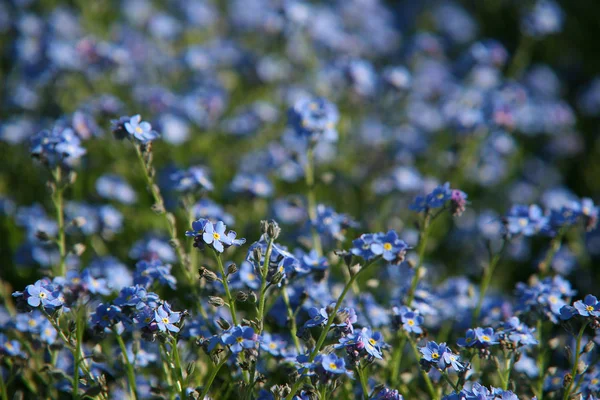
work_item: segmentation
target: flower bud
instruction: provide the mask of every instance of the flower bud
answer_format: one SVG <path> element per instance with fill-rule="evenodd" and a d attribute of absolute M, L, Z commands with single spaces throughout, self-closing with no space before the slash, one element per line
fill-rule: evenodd
<path fill-rule="evenodd" d="M 226 320 L 221 317 L 217 321 L 217 323 L 221 329 L 226 330 L 230 329 L 231 328 L 231 324 Z"/>
<path fill-rule="evenodd" d="M 270 238 L 274 240 L 278 238 L 281 231 L 281 230 L 279 226 L 276 221 L 272 220 L 271 220 L 268 225 L 267 230 L 267 234 Z"/>
<path fill-rule="evenodd" d="M 238 272 L 238 268 L 236 264 L 235 263 L 231 263 L 228 267 L 227 273 L 228 275 L 232 275 Z"/>
<path fill-rule="evenodd" d="M 236 294 L 236 301 L 241 302 L 243 302 L 242 303 L 247 301 L 249 296 L 248 297 L 248 293 L 243 291 L 238 291 Z"/>
<path fill-rule="evenodd" d="M 589 341 L 585 346 L 582 352 L 583 353 L 587 353 L 591 352 L 594 348 L 595 347 L 595 343 L 593 341 Z"/>
<path fill-rule="evenodd" d="M 213 282 L 217 280 L 218 279 L 217 275 L 213 272 L 204 267 L 200 267 L 198 271 L 200 279 L 204 278 L 207 282 Z"/>
<path fill-rule="evenodd" d="M 87 247 L 83 244 L 81 243 L 77 243 L 73 246 L 72 251 L 72 253 L 79 257 L 80 256 L 85 252 L 86 248 Z"/>
<path fill-rule="evenodd" d="M 261 233 L 263 234 L 267 234 L 268 228 L 268 221 L 265 220 L 261 220 L 260 225 Z"/>
<path fill-rule="evenodd" d="M 262 258 L 262 251 L 259 247 L 255 247 L 253 250 L 253 258 L 256 262 L 260 262 L 260 261 Z"/>
<path fill-rule="evenodd" d="M 217 296 L 209 296 L 209 301 L 208 299 L 209 304 L 210 304 L 215 307 L 220 307 L 224 305 L 225 303 L 223 299 Z"/>

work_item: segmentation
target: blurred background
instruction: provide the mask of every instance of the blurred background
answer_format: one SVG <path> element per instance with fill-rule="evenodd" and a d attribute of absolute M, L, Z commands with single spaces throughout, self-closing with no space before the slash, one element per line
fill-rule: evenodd
<path fill-rule="evenodd" d="M 600 111 L 600 3 L 596 1 L 383 1 L 373 0 L 305 1 L 247 0 L 95 1 L 11 0 L 0 5 L 0 279 L 19 289 L 46 273 L 53 251 L 29 233 L 55 217 L 46 187 L 50 174 L 29 156 L 28 138 L 60 121 L 73 126 L 88 152 L 76 169 L 79 178 L 65 196 L 73 202 L 71 216 L 85 215 L 88 228 L 70 234 L 70 242 L 86 244 L 86 251 L 72 264 L 83 268 L 99 257 L 110 255 L 132 268 L 131 248 L 142 238 L 165 236 L 165 227 L 150 209 L 152 203 L 131 145 L 112 138 L 109 120 L 139 113 L 164 137 L 153 146 L 161 189 L 179 220 L 180 238 L 189 226 L 189 215 L 179 205 L 184 197 L 193 203 L 208 198 L 231 216 L 231 227 L 251 242 L 259 238 L 259 220 L 270 216 L 284 225 L 284 243 L 292 247 L 304 244 L 301 227 L 305 224 L 303 158 L 286 132 L 286 110 L 300 97 L 310 94 L 323 95 L 340 109 L 339 141 L 320 145 L 317 151 L 317 201 L 360 222 L 345 235 L 349 240 L 363 232 L 396 228 L 408 242 L 416 242 L 415 215 L 407 209 L 414 196 L 446 181 L 469 194 L 469 209 L 459 221 L 448 218 L 436 225 L 431 255 L 435 281 L 449 274 L 465 274 L 477 280 L 486 257 L 485 242 L 498 240 L 502 217 L 513 204 L 541 203 L 547 210 L 577 196 L 600 200 L 600 144 L 598 126 Z M 553 267 L 571 277 L 582 293 L 590 292 L 599 276 L 600 234 L 573 232 L 555 258 Z M 515 240 L 499 271 L 498 288 L 507 292 L 534 272 L 548 244 L 548 239 Z M 172 172 L 201 164 L 215 188 L 186 198 L 173 186 Z M 119 175 L 138 195 L 126 201 L 108 197 L 97 181 L 105 174 Z M 109 225 L 98 207 L 111 203 L 120 222 Z M 127 190 L 109 184 L 110 190 L 122 193 Z M 206 212 L 206 202 L 194 217 Z M 37 202 L 42 209 L 28 209 Z"/>

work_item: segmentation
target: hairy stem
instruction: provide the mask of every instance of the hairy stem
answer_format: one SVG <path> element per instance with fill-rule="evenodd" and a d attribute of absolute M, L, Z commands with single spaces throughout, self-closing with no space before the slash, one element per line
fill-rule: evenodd
<path fill-rule="evenodd" d="M 137 391 L 135 376 L 135 372 L 132 363 L 130 362 L 124 342 L 120 334 L 113 328 L 114 333 L 122 353 L 124 359 L 130 390 L 131 397 L 137 400 L 139 399 Z"/>
<path fill-rule="evenodd" d="M 222 283 L 226 294 L 227 300 L 229 306 L 233 324 L 238 325 L 235 306 L 235 301 L 232 296 L 229 287 L 228 281 L 228 277 L 225 270 L 219 253 L 215 250 L 213 250 L 214 255 L 218 265 L 219 271 L 222 277 Z"/>
<path fill-rule="evenodd" d="M 564 388 L 563 400 L 568 400 L 570 396 L 572 387 L 574 382 L 575 382 L 577 373 L 580 356 L 581 347 L 581 343 L 584 332 L 589 322 L 585 322 L 580 329 L 579 333 L 578 333 L 576 341 L 575 358 L 573 366 L 571 370 L 571 376 L 572 378 L 565 389 Z"/>
<path fill-rule="evenodd" d="M 320 258 L 323 254 L 322 246 L 319 234 L 316 229 L 317 210 L 314 175 L 314 151 L 313 146 L 309 144 L 306 155 L 307 159 L 305 169 L 305 178 L 307 189 L 308 212 L 311 224 L 311 230 L 313 243 L 313 247 Z"/>

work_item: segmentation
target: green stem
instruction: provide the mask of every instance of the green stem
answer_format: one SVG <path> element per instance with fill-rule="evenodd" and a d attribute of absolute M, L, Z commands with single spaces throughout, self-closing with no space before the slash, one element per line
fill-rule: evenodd
<path fill-rule="evenodd" d="M 440 371 L 443 377 L 452 388 L 455 392 L 455 393 L 459 393 L 460 391 L 460 390 L 457 385 L 453 382 L 452 381 L 448 375 L 449 374 L 445 371 Z"/>
<path fill-rule="evenodd" d="M 211 386 L 214 380 L 222 366 L 226 363 L 227 359 L 227 356 L 223 356 L 223 359 L 216 365 L 208 379 L 201 394 L 200 399 L 205 399 L 207 396 L 209 392 Z"/>
<path fill-rule="evenodd" d="M 64 221 L 64 202 L 63 195 L 64 189 L 62 181 L 63 180 L 62 169 L 59 165 L 53 174 L 55 182 L 55 191 L 52 197 L 53 202 L 57 213 L 58 235 L 57 243 L 59 248 L 60 260 L 58 270 L 53 271 L 55 276 L 64 276 L 66 272 L 66 243 Z"/>
<path fill-rule="evenodd" d="M 421 374 L 426 384 L 427 388 L 432 400 L 438 400 L 438 396 L 434 388 L 430 378 L 427 372 L 421 369 Z M 418 361 L 421 357 L 419 351 L 416 344 L 408 334 L 406 334 L 407 339 L 411 345 L 414 355 Z"/>
<path fill-rule="evenodd" d="M 157 212 L 163 216 L 168 227 L 170 237 L 187 280 L 191 283 L 195 281 L 192 271 L 191 272 L 187 256 L 177 236 L 177 229 L 175 217 L 171 214 L 165 212 L 164 205 L 164 200 L 158 186 L 154 183 L 154 179 L 150 171 L 151 166 L 146 163 L 140 145 L 134 143 L 134 147 L 144 175 L 148 189 L 153 198 Z"/>
<path fill-rule="evenodd" d="M 305 169 L 305 178 L 307 189 L 308 212 L 311 224 L 311 229 L 313 244 L 313 246 L 319 257 L 322 257 L 323 253 L 320 237 L 316 229 L 315 225 L 317 218 L 317 210 L 314 175 L 314 151 L 313 146 L 309 144 L 306 155 L 307 159 Z"/>
<path fill-rule="evenodd" d="M 472 319 L 475 324 L 480 316 L 480 314 L 484 299 L 492 279 L 495 269 L 498 264 L 506 244 L 506 241 L 503 241 L 502 247 L 490 260 L 488 267 L 484 269 L 484 272 L 480 289 L 479 297 L 475 308 L 473 312 Z"/>
<path fill-rule="evenodd" d="M 424 257 L 428 236 L 429 238 L 430 223 L 432 219 L 430 210 L 427 210 L 425 214 L 423 223 L 423 227 L 419 234 L 418 255 L 419 257 L 418 262 L 414 270 L 414 274 L 406 303 L 407 306 L 410 307 L 414 299 L 416 290 L 420 277 L 420 269 L 422 268 L 424 261 Z"/>
<path fill-rule="evenodd" d="M 555 255 L 560 249 L 565 232 L 562 228 L 555 236 L 551 239 L 549 247 L 543 260 L 539 265 L 539 269 L 541 277 L 545 277 L 548 276 L 549 268 Z"/>
<path fill-rule="evenodd" d="M 287 293 L 286 286 L 283 286 L 282 291 L 282 296 L 287 309 L 288 317 L 290 321 L 291 328 L 291 335 L 293 339 L 295 346 L 296 350 L 301 354 L 301 348 L 299 340 L 297 336 L 297 329 L 296 318 L 291 307 L 289 297 Z"/>
<path fill-rule="evenodd" d="M 366 378 L 364 374 L 364 370 L 359 364 L 356 368 L 356 371 L 359 377 L 360 383 L 362 388 L 363 396 L 364 400 L 368 400 L 369 398 L 369 392 Z"/>
<path fill-rule="evenodd" d="M 173 390 L 174 386 L 172 377 L 171 373 L 171 369 L 169 365 L 168 353 L 164 344 L 164 343 L 160 342 L 161 364 L 166 381 L 169 389 L 170 399 L 173 400 L 175 399 L 175 395 Z"/>
<path fill-rule="evenodd" d="M 95 382 L 95 379 L 91 373 L 86 361 L 84 355 L 81 350 L 80 346 L 74 346 L 64 333 L 59 325 L 56 320 L 49 315 L 43 307 L 39 307 L 40 310 L 51 324 L 65 344 L 66 348 L 72 353 L 74 360 L 79 360 L 80 364 L 79 366 L 83 371 L 87 378 L 91 382 Z"/>
<path fill-rule="evenodd" d="M 130 390 L 131 395 L 135 400 L 139 399 L 137 391 L 135 376 L 135 372 L 133 366 L 130 361 L 128 356 L 126 347 L 122 338 L 115 328 L 112 329 L 115 335 L 123 356 L 125 363 Z"/>
<path fill-rule="evenodd" d="M 523 35 L 521 38 L 518 46 L 507 72 L 507 76 L 518 78 L 529 63 L 531 55 L 531 51 L 534 44 L 534 40 L 531 36 L 527 35 Z"/>
<path fill-rule="evenodd" d="M 81 316 L 82 312 L 79 308 L 76 312 L 76 320 L 75 331 L 76 343 L 75 341 L 76 350 L 74 354 L 74 366 L 73 389 L 73 398 L 78 400 L 79 396 L 79 374 L 80 364 L 82 360 L 81 348 L 81 344 L 83 335 L 83 321 Z"/>
<path fill-rule="evenodd" d="M 537 400 L 543 400 L 543 389 L 545 374 L 544 363 L 545 365 L 545 349 L 541 347 L 543 343 L 543 322 L 541 317 L 537 319 L 536 328 L 538 335 L 538 352 L 536 364 L 537 364 L 539 375 L 537 384 L 538 384 L 536 396 L 537 396 Z"/>
<path fill-rule="evenodd" d="M 266 298 L 267 282 L 267 277 L 269 268 L 270 258 L 272 250 L 274 239 L 270 237 L 269 239 L 261 272 L 261 286 L 259 294 L 259 307 L 258 312 L 259 330 L 258 334 L 260 335 L 264 327 L 264 314 Z"/>
<path fill-rule="evenodd" d="M 380 259 L 382 256 L 377 256 L 366 264 L 354 275 L 350 279 L 345 286 L 333 309 L 328 316 L 327 322 L 319 337 L 319 338 L 314 348 L 309 357 L 309 363 L 312 363 L 322 347 L 326 339 L 328 333 L 334 321 L 336 315 L 344 299 L 351 287 L 354 281 L 371 265 Z M 286 399 L 291 400 L 294 396 L 303 381 L 302 377 L 300 377 L 293 386 L 292 390 Z"/>
<path fill-rule="evenodd" d="M 581 343 L 584 332 L 589 322 L 585 322 L 580 329 L 576 341 L 575 358 L 573 366 L 571 372 L 571 380 L 568 384 L 564 391 L 563 400 L 568 400 L 571 393 L 571 390 L 576 379 L 577 371 L 579 362 L 581 347 Z"/>
<path fill-rule="evenodd" d="M 0 390 L 1 400 L 9 400 L 8 394 L 7 391 L 7 386 L 4 380 L 4 379 L 1 368 L 0 366 Z"/>
<path fill-rule="evenodd" d="M 238 325 L 236 314 L 235 306 L 235 302 L 231 294 L 228 283 L 228 277 L 225 270 L 219 253 L 215 250 L 213 250 L 214 255 L 218 265 L 219 270 L 222 276 L 222 281 L 226 295 L 229 306 L 233 324 L 234 326 Z"/>
<path fill-rule="evenodd" d="M 400 376 L 400 370 L 403 353 L 404 348 L 406 344 L 406 339 L 404 335 L 402 335 L 402 328 L 400 327 L 397 335 L 399 344 L 394 350 L 391 361 L 392 365 L 391 376 L 392 387 L 396 387 L 398 385 Z"/>
<path fill-rule="evenodd" d="M 181 361 L 179 353 L 177 346 L 177 339 L 173 336 L 171 343 L 172 348 L 172 352 L 174 356 L 176 371 L 178 382 L 179 389 L 181 394 L 181 399 L 185 399 L 187 396 L 186 392 L 186 388 Z"/>

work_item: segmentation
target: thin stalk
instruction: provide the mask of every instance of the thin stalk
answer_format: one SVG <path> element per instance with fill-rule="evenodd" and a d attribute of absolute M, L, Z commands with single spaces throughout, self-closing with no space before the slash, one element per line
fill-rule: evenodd
<path fill-rule="evenodd" d="M 70 351 L 75 359 L 79 358 L 81 362 L 79 366 L 83 371 L 87 378 L 91 382 L 96 381 L 91 373 L 85 357 L 82 353 L 81 348 L 74 346 L 64 333 L 61 328 L 58 324 L 46 311 L 43 307 L 40 307 L 41 312 L 45 315 L 46 319 L 49 321 L 65 344 L 66 348 Z"/>
<path fill-rule="evenodd" d="M 317 218 L 317 210 L 314 175 L 314 151 L 313 146 L 309 144 L 306 156 L 307 157 L 305 169 L 305 180 L 307 188 L 307 192 L 308 212 L 311 224 L 311 229 L 313 244 L 313 246 L 319 257 L 323 256 L 323 252 L 320 237 L 316 229 L 315 225 Z"/>
<path fill-rule="evenodd" d="M 261 272 L 261 286 L 259 294 L 259 307 L 258 311 L 259 331 L 259 335 L 261 334 L 264 326 L 264 314 L 266 298 L 267 282 L 267 278 L 271 254 L 274 240 L 273 238 L 269 238 L 264 260 Z"/>
<path fill-rule="evenodd" d="M 516 51 L 507 72 L 507 76 L 518 78 L 529 63 L 531 56 L 531 51 L 534 44 L 534 40 L 531 36 L 527 35 L 522 35 Z"/>
<path fill-rule="evenodd" d="M 225 270 L 219 253 L 215 250 L 213 250 L 214 255 L 218 265 L 219 270 L 222 276 L 222 281 L 226 295 L 229 306 L 233 324 L 237 326 L 238 324 L 236 315 L 235 302 L 231 294 L 228 283 L 228 278 Z"/>
<path fill-rule="evenodd" d="M 53 175 L 55 182 L 55 191 L 52 198 L 56 211 L 56 215 L 58 227 L 58 236 L 57 243 L 59 248 L 60 260 L 58 270 L 53 271 L 55 276 L 64 276 L 66 272 L 66 244 L 64 220 L 64 201 L 63 196 L 64 188 L 62 182 L 63 178 L 62 173 L 62 169 L 59 165 L 54 172 Z"/>
<path fill-rule="evenodd" d="M 579 362 L 581 347 L 581 343 L 584 332 L 589 322 L 585 322 L 580 329 L 576 341 L 575 358 L 573 366 L 571 371 L 571 375 L 572 379 L 568 384 L 564 391 L 563 400 L 568 400 L 571 393 L 571 390 L 576 379 L 577 371 Z"/>
<path fill-rule="evenodd" d="M 549 271 L 549 267 L 554 257 L 560 248 L 562 243 L 562 240 L 566 232 L 562 229 L 551 239 L 549 247 L 543 260 L 539 265 L 540 275 L 543 277 L 547 276 Z"/>
<path fill-rule="evenodd" d="M 488 267 L 484 269 L 484 272 L 478 300 L 476 307 L 473 312 L 472 319 L 474 323 L 478 320 L 481 310 L 484 299 L 492 279 L 495 269 L 498 264 L 506 244 L 504 240 L 500 251 L 495 254 L 490 260 Z"/>
<path fill-rule="evenodd" d="M 79 396 L 79 374 L 80 364 L 82 360 L 81 344 L 83 335 L 83 326 L 82 313 L 79 308 L 76 312 L 76 318 L 75 331 L 76 343 L 75 341 L 76 350 L 74 354 L 74 366 L 73 389 L 73 398 L 78 400 Z"/>
<path fill-rule="evenodd" d="M 536 396 L 537 396 L 537 400 L 543 400 L 543 389 L 545 374 L 544 364 L 545 364 L 544 357 L 545 359 L 545 351 L 542 347 L 543 341 L 543 322 L 541 318 L 538 318 L 536 325 L 536 329 L 538 333 L 538 337 L 539 349 L 536 362 L 540 376 L 539 376 L 537 384 L 538 384 Z"/>
<path fill-rule="evenodd" d="M 174 386 L 168 359 L 168 353 L 164 344 L 164 343 L 160 342 L 161 365 L 163 370 L 163 373 L 167 382 L 169 389 L 169 393 L 171 400 L 175 400 L 175 395 L 173 391 Z"/>
<path fill-rule="evenodd" d="M 184 379 L 182 366 L 180 357 L 179 352 L 177 346 L 177 341 L 174 336 L 171 343 L 172 348 L 172 352 L 174 356 L 176 371 L 178 382 L 179 389 L 181 394 L 181 399 L 185 399 L 187 395 L 186 392 L 186 387 Z"/>
<path fill-rule="evenodd" d="M 438 396 L 434 388 L 430 378 L 427 372 L 421 369 L 421 374 L 423 378 L 425 381 L 428 391 L 432 399 L 433 400 L 438 400 Z M 420 354 L 416 344 L 408 334 L 406 334 L 407 339 L 411 345 L 414 354 L 417 360 L 421 359 L 420 358 Z"/>
<path fill-rule="evenodd" d="M 201 399 L 205 399 L 207 396 L 209 392 L 211 386 L 214 380 L 222 366 L 226 363 L 227 359 L 227 356 L 223 356 L 223 359 L 216 365 L 208 379 L 204 387 L 200 397 Z"/>
<path fill-rule="evenodd" d="M 295 345 L 295 347 L 299 354 L 301 353 L 301 348 L 299 340 L 297 336 L 297 327 L 295 315 L 291 307 L 290 301 L 285 286 L 283 286 L 282 291 L 282 295 L 287 311 L 290 322 L 291 335 Z"/>
<path fill-rule="evenodd" d="M 122 338 L 120 334 L 113 327 L 113 331 L 115 335 L 123 356 L 125 363 L 131 396 L 136 400 L 139 399 L 137 391 L 135 376 L 135 372 L 133 366 L 130 361 L 127 352 L 126 347 Z"/>
<path fill-rule="evenodd" d="M 422 268 L 424 261 L 424 256 L 427 242 L 429 235 L 430 228 L 430 224 L 432 219 L 430 210 L 427 210 L 424 219 L 423 223 L 423 227 L 419 234 L 418 254 L 419 258 L 418 262 L 414 270 L 414 274 L 406 303 L 407 306 L 410 307 L 414 299 L 416 290 L 420 277 L 420 269 Z"/>
<path fill-rule="evenodd" d="M 369 392 L 366 378 L 364 374 L 364 369 L 360 364 L 356 367 L 356 371 L 359 377 L 360 382 L 362 389 L 363 394 L 363 398 L 364 400 L 368 400 L 369 398 Z"/>
<path fill-rule="evenodd" d="M 193 275 L 190 268 L 186 254 L 177 236 L 177 228 L 175 218 L 170 214 L 165 212 L 164 207 L 164 200 L 157 185 L 154 183 L 154 179 L 150 172 L 149 167 L 144 159 L 140 146 L 134 143 L 134 147 L 143 172 L 146 183 L 155 203 L 159 207 L 159 212 L 164 218 L 169 230 L 171 241 L 177 245 L 174 246 L 180 263 L 189 282 L 194 282 Z"/>
<path fill-rule="evenodd" d="M 345 286 L 332 311 L 328 316 L 328 320 L 320 335 L 315 347 L 309 357 L 309 363 L 313 362 L 316 356 L 322 347 L 326 339 L 328 333 L 334 321 L 334 319 L 344 299 L 351 287 L 353 283 L 368 267 L 381 258 L 381 256 L 377 256 L 366 264 L 354 275 L 350 279 Z M 291 400 L 297 391 L 303 380 L 301 376 L 294 385 L 290 393 L 286 399 Z"/>
<path fill-rule="evenodd" d="M 445 371 L 440 371 L 442 375 L 442 376 L 446 381 L 452 388 L 455 392 L 455 393 L 459 393 L 460 391 L 461 390 L 457 387 L 459 386 L 453 382 L 452 381 L 448 375 L 449 374 Z"/>
<path fill-rule="evenodd" d="M 402 358 L 404 350 L 406 343 L 406 339 L 404 335 L 402 335 L 402 328 L 400 327 L 398 331 L 399 342 L 398 346 L 394 350 L 391 361 L 392 365 L 391 376 L 392 387 L 396 387 L 398 385 L 400 376 L 399 372 L 400 370 Z"/>
<path fill-rule="evenodd" d="M 8 394 L 7 391 L 7 386 L 2 373 L 1 368 L 0 371 L 0 390 L 1 400 L 9 400 Z"/>

